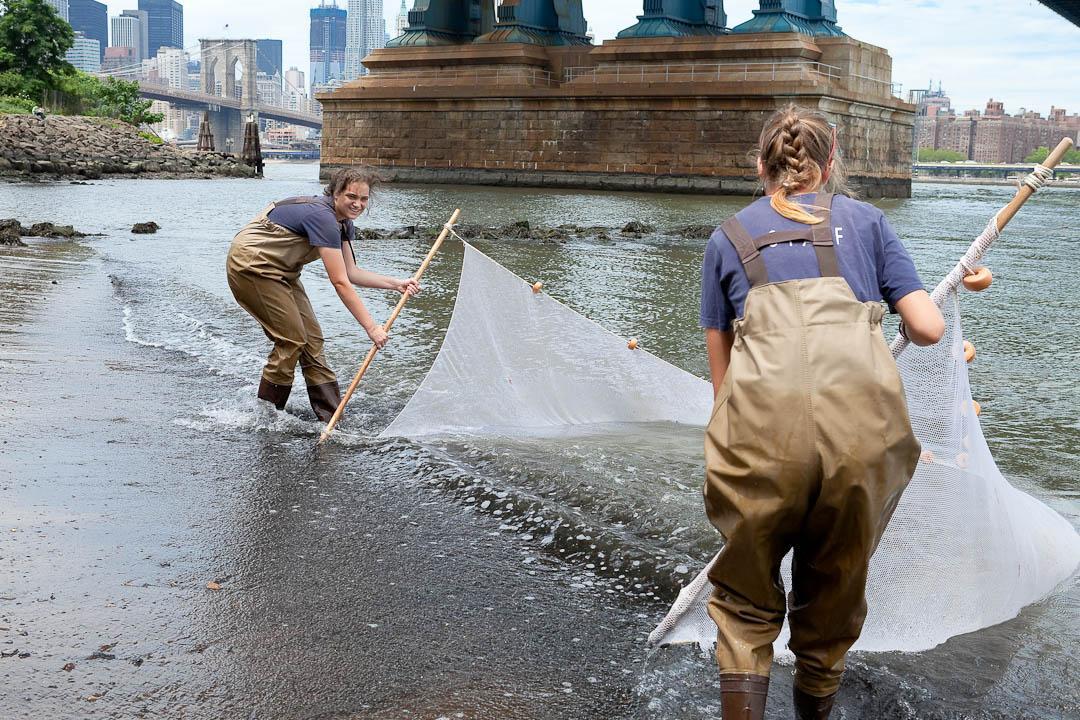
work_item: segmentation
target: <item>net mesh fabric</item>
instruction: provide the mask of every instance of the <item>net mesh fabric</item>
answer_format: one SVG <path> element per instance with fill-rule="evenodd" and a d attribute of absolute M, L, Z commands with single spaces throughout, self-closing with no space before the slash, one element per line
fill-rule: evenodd
<path fill-rule="evenodd" d="M 993 460 L 972 407 L 956 289 L 960 275 L 938 289 L 948 329 L 942 342 L 930 348 L 910 347 L 898 357 L 913 426 L 925 453 L 872 561 L 867 592 L 870 613 L 856 649 L 913 651 L 930 648 L 953 636 L 1008 620 L 1025 606 L 1044 597 L 1073 572 L 1080 561 L 1080 537 L 1067 521 L 1041 502 L 1008 484 Z M 383 435 L 412 437 L 458 434 L 523 436 L 562 432 L 574 426 L 611 423 L 668 422 L 704 426 L 711 410 L 712 385 L 643 351 L 627 349 L 627 342 L 543 294 L 536 294 L 528 284 L 467 244 L 455 310 L 441 351 L 419 390 Z M 666 618 L 649 637 L 652 644 L 695 642 L 706 648 L 715 643 L 716 629 L 705 608 L 712 589 L 704 570 L 682 592 Z M 782 568 L 786 585 L 790 581 L 789 557 Z M 786 642 L 786 629 L 776 644 L 781 652 Z"/>
<path fill-rule="evenodd" d="M 467 243 L 454 311 L 443 346 L 420 388 L 383 435 L 415 437 L 440 434 L 483 434 L 526 435 L 581 425 L 635 422 L 668 422 L 702 425 L 710 410 L 711 385 L 642 350 L 630 350 L 626 339 L 616 336 L 543 293 L 534 293 L 530 285 Z"/>
<path fill-rule="evenodd" d="M 854 648 L 875 651 L 916 651 L 932 648 L 953 636 L 993 625 L 1015 617 L 1024 606 L 1042 599 L 1073 572 L 1080 561 L 1080 537 L 1066 520 L 1035 498 L 1010 485 L 995 464 L 972 406 L 957 296 L 955 288 L 946 295 L 942 308 L 946 323 L 946 335 L 938 345 L 924 348 L 910 346 L 898 359 L 913 427 L 924 448 L 923 456 L 871 562 L 867 589 L 868 613 L 862 635 Z M 716 628 L 705 609 L 712 587 L 704 570 L 682 592 L 669 613 L 649 637 L 652 645 L 695 642 L 706 648 L 715 642 Z M 785 586 L 790 588 L 790 554 L 781 567 Z M 786 626 L 776 645 L 782 653 L 788 637 Z"/>

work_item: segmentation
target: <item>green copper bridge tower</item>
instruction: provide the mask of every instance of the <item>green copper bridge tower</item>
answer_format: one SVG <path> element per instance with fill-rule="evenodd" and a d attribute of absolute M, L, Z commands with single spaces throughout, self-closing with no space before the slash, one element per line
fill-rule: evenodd
<path fill-rule="evenodd" d="M 834 0 L 760 0 L 759 9 L 753 11 L 754 18 L 734 28 L 731 32 L 738 33 L 792 32 L 817 36 L 843 36 L 844 34 L 836 23 L 837 15 Z"/>
<path fill-rule="evenodd" d="M 677 37 L 703 35 L 717 35 L 726 33 L 726 15 L 723 8 L 723 0 L 645 0 L 643 14 L 639 16 L 637 24 L 620 32 L 616 38 Z"/>
<path fill-rule="evenodd" d="M 590 45 L 580 0 L 504 0 L 496 12 L 494 0 L 416 0 L 414 7 L 408 14 L 409 26 L 403 35 L 388 42 L 387 48 L 453 45 L 472 43 L 520 43 L 545 46 Z"/>
<path fill-rule="evenodd" d="M 490 32 L 494 28 L 495 20 L 493 0 L 416 0 L 413 9 L 408 12 L 409 27 L 402 35 L 389 41 L 386 47 L 424 47 L 461 44 L 471 42 L 477 37 Z"/>
<path fill-rule="evenodd" d="M 587 28 L 582 9 L 581 0 L 504 0 L 498 10 L 498 18 L 494 31 L 477 39 L 476 43 L 523 43 L 550 46 L 575 45 L 592 45 L 586 34 Z"/>

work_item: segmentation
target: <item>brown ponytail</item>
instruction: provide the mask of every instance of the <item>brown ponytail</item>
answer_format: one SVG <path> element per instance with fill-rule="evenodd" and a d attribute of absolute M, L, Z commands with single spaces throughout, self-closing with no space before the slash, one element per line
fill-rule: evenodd
<path fill-rule="evenodd" d="M 806 224 L 819 224 L 825 219 L 807 212 L 801 204 L 789 200 L 791 195 L 817 190 L 828 175 L 829 191 L 849 194 L 841 165 L 836 155 L 835 133 L 826 116 L 820 112 L 792 105 L 788 105 L 775 112 L 765 123 L 759 140 L 760 158 L 766 180 L 777 186 L 771 200 L 771 206 L 784 217 Z"/>

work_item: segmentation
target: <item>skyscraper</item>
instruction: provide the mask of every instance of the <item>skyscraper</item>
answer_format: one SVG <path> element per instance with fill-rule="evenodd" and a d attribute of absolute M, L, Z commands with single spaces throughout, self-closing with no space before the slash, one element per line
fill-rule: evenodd
<path fill-rule="evenodd" d="M 101 58 L 97 39 L 87 38 L 84 33 L 76 31 L 73 45 L 65 54 L 66 60 L 77 69 L 83 72 L 92 73 L 98 72 L 101 67 Z"/>
<path fill-rule="evenodd" d="M 57 15 L 58 15 L 67 22 L 69 19 L 69 0 L 45 0 L 46 4 L 54 9 Z"/>
<path fill-rule="evenodd" d="M 282 65 L 283 59 L 283 44 L 281 40 L 269 39 L 260 39 L 256 41 L 257 47 L 257 71 L 263 73 L 270 78 L 277 77 L 279 86 L 284 74 Z"/>
<path fill-rule="evenodd" d="M 401 0 L 401 7 L 396 22 L 396 31 L 393 36 L 397 37 L 403 34 L 409 27 L 408 10 L 406 3 L 406 0 Z"/>
<path fill-rule="evenodd" d="M 336 2 L 323 0 L 319 7 L 311 8 L 310 13 L 310 79 L 312 86 L 321 85 L 334 80 L 340 80 L 344 77 L 347 30 L 347 13 L 345 9 L 337 7 Z"/>
<path fill-rule="evenodd" d="M 146 59 L 141 50 L 141 23 L 139 17 L 126 15 L 111 17 L 111 47 L 125 47 L 133 49 L 132 57 L 136 62 Z"/>
<path fill-rule="evenodd" d="M 149 17 L 146 11 L 129 9 L 121 11 L 121 16 L 126 17 L 132 17 L 138 19 L 139 35 L 139 44 L 135 46 L 141 59 L 147 59 L 151 58 L 149 50 Z"/>
<path fill-rule="evenodd" d="M 75 32 L 82 32 L 87 39 L 96 40 L 99 45 L 99 56 L 98 63 L 103 62 L 105 49 L 108 45 L 108 27 L 107 7 L 105 3 L 94 0 L 69 0 L 69 22 Z"/>
<path fill-rule="evenodd" d="M 148 13 L 148 54 L 151 58 L 155 56 L 161 46 L 183 48 L 183 8 L 180 3 L 173 0 L 139 0 L 138 9 Z"/>
<path fill-rule="evenodd" d="M 345 73 L 344 79 L 348 81 L 367 73 L 360 62 L 372 51 L 385 46 L 385 23 L 383 17 L 383 0 L 349 0 L 347 22 L 346 54 Z"/>

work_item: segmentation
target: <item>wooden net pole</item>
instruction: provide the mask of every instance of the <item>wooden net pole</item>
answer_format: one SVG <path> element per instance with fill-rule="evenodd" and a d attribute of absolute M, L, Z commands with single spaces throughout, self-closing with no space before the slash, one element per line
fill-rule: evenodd
<path fill-rule="evenodd" d="M 341 417 L 346 406 L 356 390 L 364 375 L 372 363 L 379 350 L 374 345 L 369 351 L 366 357 L 348 388 L 334 414 L 328 423 L 318 441 L 320 445 L 328 439 Z M 418 282 L 430 264 L 435 255 L 457 221 L 461 213 L 460 209 L 456 209 L 448 222 L 447 222 L 419 268 L 412 278 Z M 389 334 L 394 323 L 409 299 L 409 294 L 403 294 L 384 326 L 384 330 Z"/>

